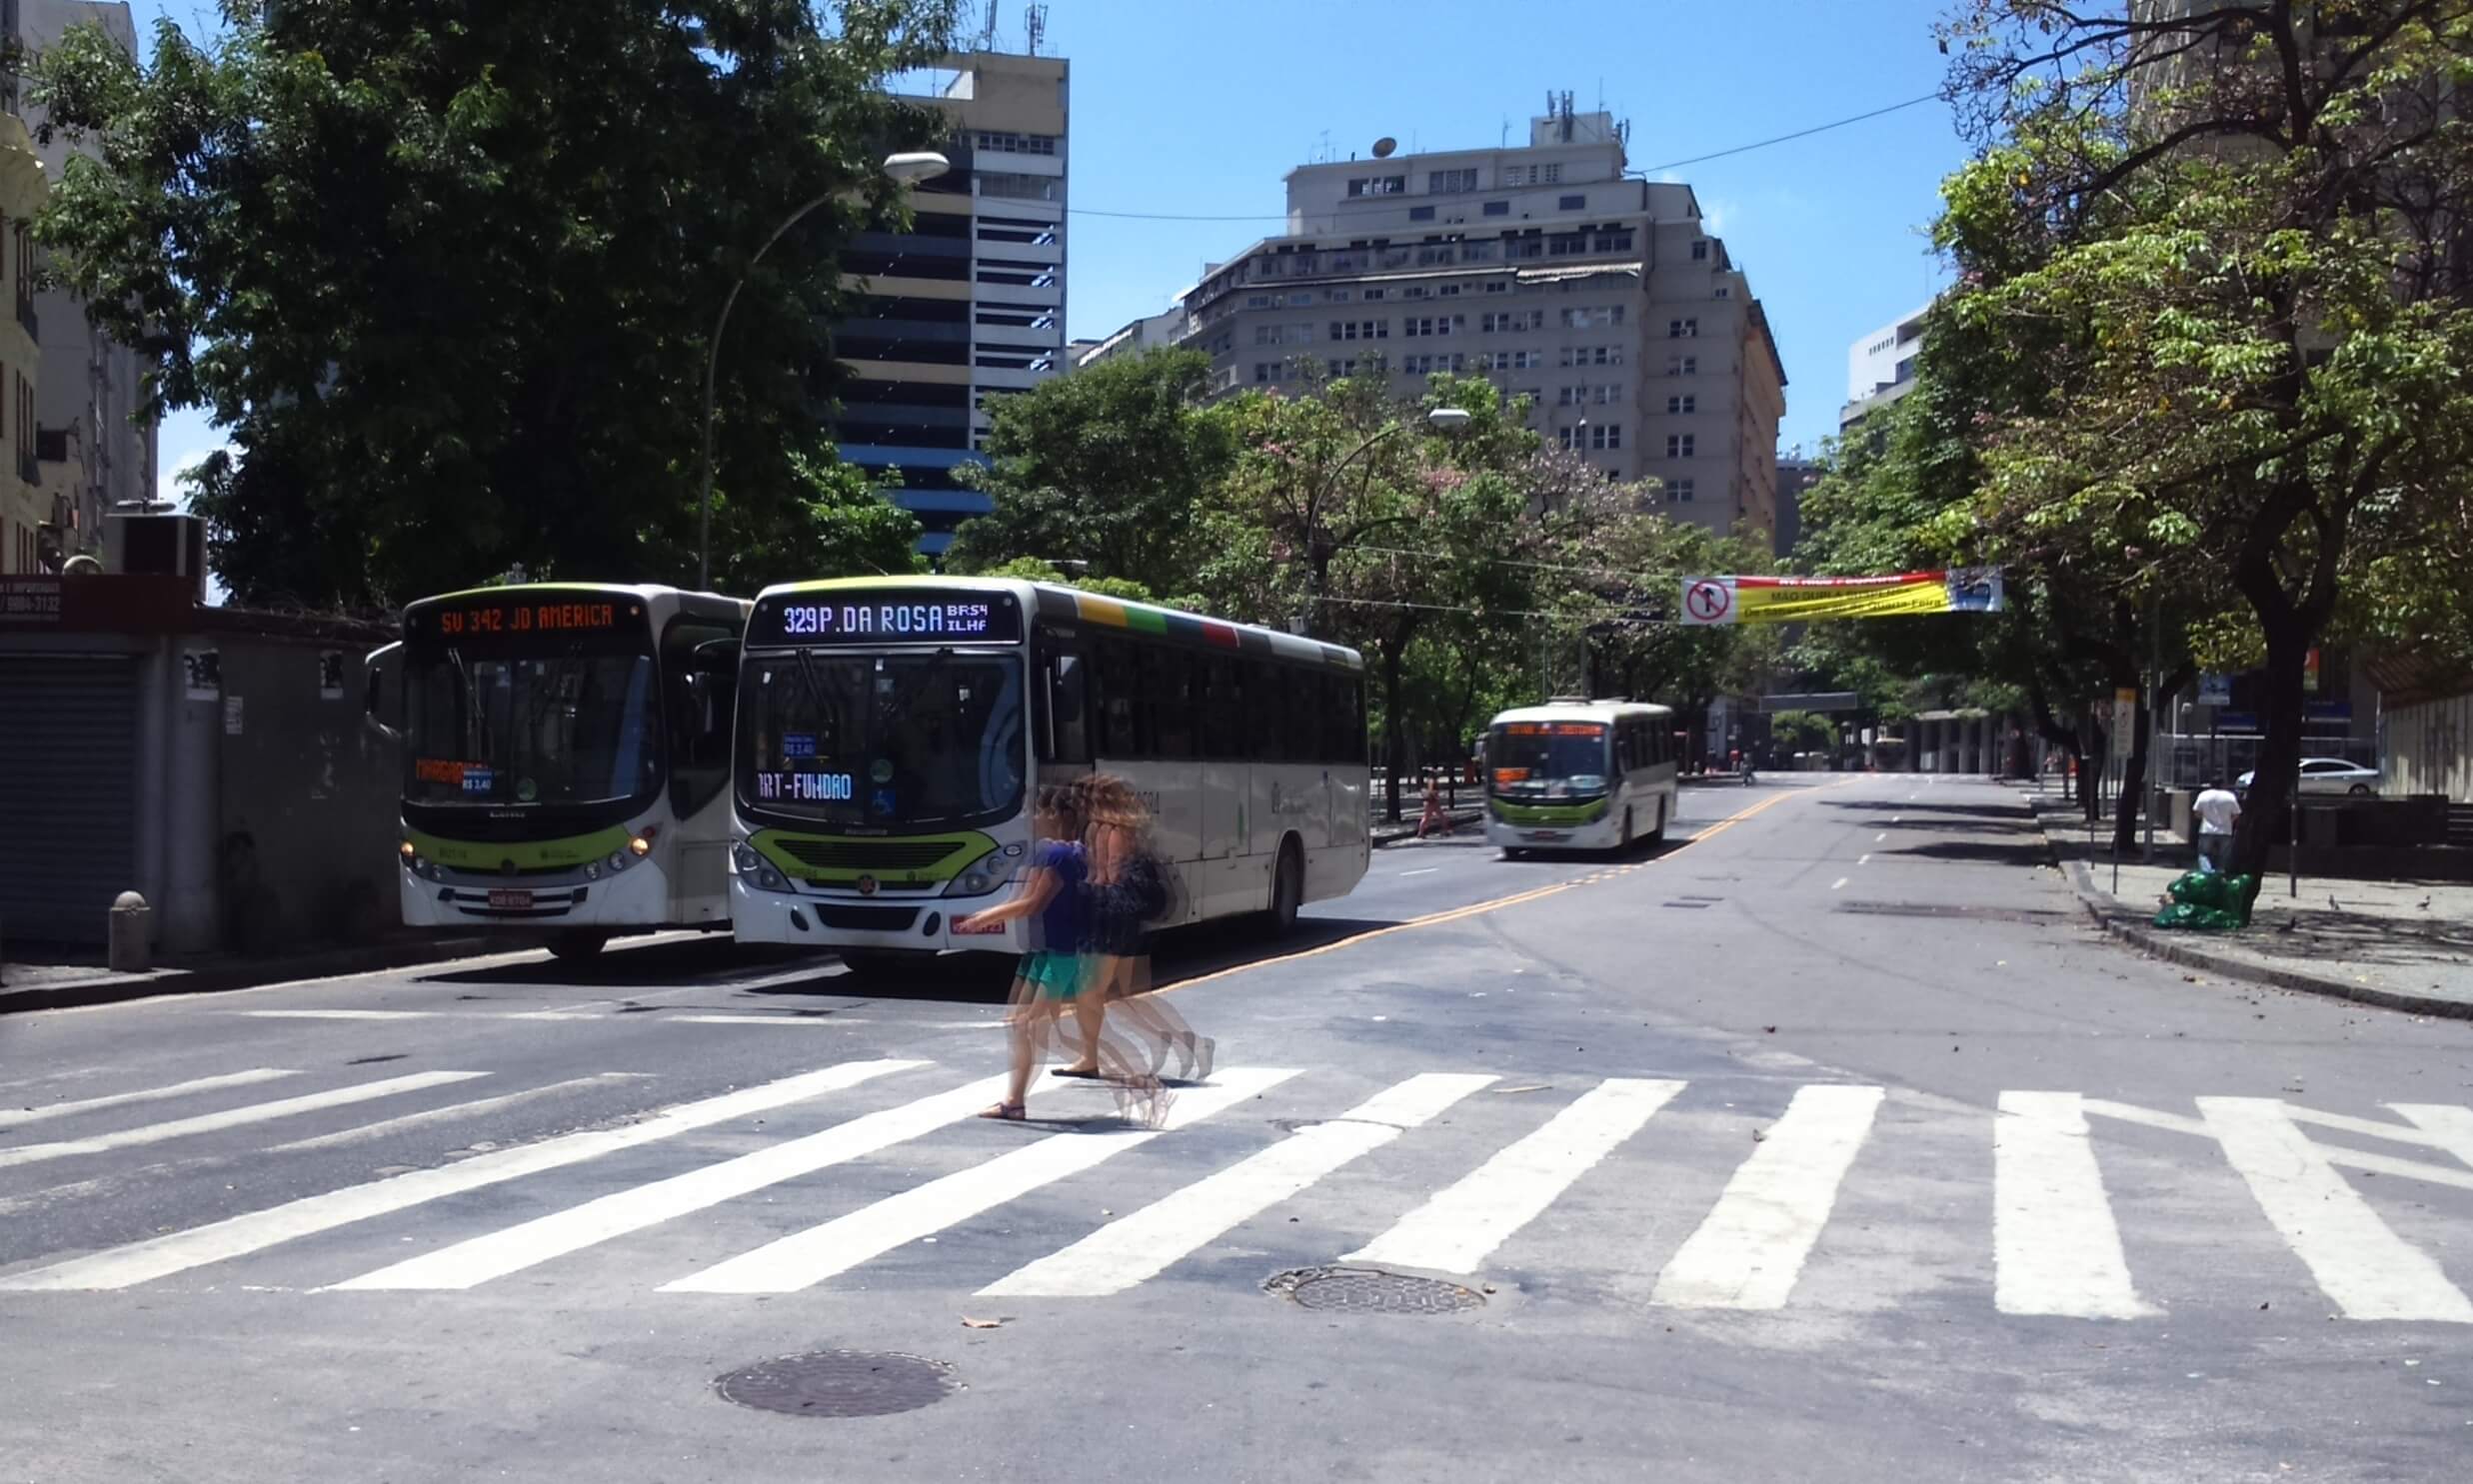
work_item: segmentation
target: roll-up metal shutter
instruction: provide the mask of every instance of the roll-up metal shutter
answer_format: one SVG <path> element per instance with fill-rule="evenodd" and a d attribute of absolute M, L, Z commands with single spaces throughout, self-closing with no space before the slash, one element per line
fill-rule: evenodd
<path fill-rule="evenodd" d="M 120 656 L 0 657 L 0 931 L 11 941 L 103 942 L 109 906 L 120 892 L 136 888 L 135 857 L 137 770 L 135 665 Z"/>

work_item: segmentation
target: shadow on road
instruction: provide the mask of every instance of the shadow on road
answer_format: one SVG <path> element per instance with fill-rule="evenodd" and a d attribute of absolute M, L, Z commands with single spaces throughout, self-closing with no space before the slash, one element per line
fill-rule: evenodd
<path fill-rule="evenodd" d="M 2021 836 L 2013 843 L 1997 843 L 1986 840 L 1943 840 L 1893 848 L 1883 853 L 1956 861 L 1969 861 L 2026 866 L 2048 863 L 2051 856 L 2050 846 L 2039 836 Z"/>
<path fill-rule="evenodd" d="M 1830 799 L 1823 802 L 1830 809 L 1902 815 L 1924 815 L 1994 819 L 2017 821 L 2026 817 L 2016 804 L 1996 802 L 1974 803 L 1939 803 L 1869 799 Z"/>

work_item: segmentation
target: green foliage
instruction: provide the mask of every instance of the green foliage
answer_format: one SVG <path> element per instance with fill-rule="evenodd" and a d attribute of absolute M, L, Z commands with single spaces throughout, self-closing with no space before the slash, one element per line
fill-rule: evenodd
<path fill-rule="evenodd" d="M 151 359 L 150 410 L 206 408 L 238 454 L 210 459 L 193 482 L 220 576 L 238 598 L 373 607 L 460 585 L 519 561 L 538 575 L 678 579 L 694 571 L 702 368 L 715 314 L 770 232 L 803 203 L 847 192 L 783 239 L 748 282 L 720 359 L 716 554 L 755 549 L 723 570 L 815 572 L 880 561 L 890 521 L 829 470 L 814 373 L 825 364 L 840 239 L 897 208 L 880 155 L 938 137 L 941 118 L 896 104 L 878 85 L 883 75 L 943 53 L 954 0 L 576 0 L 408 5 L 346 0 L 266 6 L 226 0 L 226 32 L 210 51 L 163 21 L 143 65 L 93 27 L 75 28 L 38 63 L 32 85 L 59 133 L 95 142 L 100 161 L 73 154 L 37 228 L 57 277 L 91 303 L 104 329 Z"/>
<path fill-rule="evenodd" d="M 1109 361 L 998 402 L 986 450 L 991 462 L 964 466 L 996 503 L 991 514 L 964 524 L 946 558 L 952 571 L 978 571 L 1025 553 L 1052 562 L 1086 562 L 1092 581 L 1127 580 L 1159 592 L 1190 592 L 1208 555 L 1198 531 L 1197 514 L 1234 459 L 1232 413 L 1197 402 L 1209 377 L 1210 360 L 1196 351 L 1165 350 Z"/>
<path fill-rule="evenodd" d="M 991 578 L 1025 581 L 1069 587 L 1115 599 L 1190 611 L 1204 608 L 1205 602 L 1199 595 L 1185 594 L 1162 597 L 1143 584 L 1129 579 L 1066 574 L 1040 558 L 1020 557 L 988 568 L 973 575 Z"/>
<path fill-rule="evenodd" d="M 1781 753 L 1834 751 L 1838 730 L 1825 715 L 1801 711 L 1785 711 L 1774 714 L 1770 719 L 1773 746 Z"/>

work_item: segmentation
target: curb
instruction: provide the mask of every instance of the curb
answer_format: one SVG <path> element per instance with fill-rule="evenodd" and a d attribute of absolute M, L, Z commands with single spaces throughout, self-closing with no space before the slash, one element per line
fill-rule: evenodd
<path fill-rule="evenodd" d="M 0 986 L 0 1016 L 32 1011 L 100 1005 L 156 996 L 212 993 L 303 979 L 369 973 L 537 946 L 532 940 L 468 936 L 388 944 L 193 968 L 173 967 L 141 974 L 108 975 L 19 988 Z"/>
<path fill-rule="evenodd" d="M 2094 886 L 2088 861 L 2060 858 L 2054 847 L 2055 860 L 2090 919 L 2097 927 L 2146 954 L 2183 967 L 2198 968 L 2223 977 L 2440 1018 L 2473 1019 L 2473 1000 L 2428 997 L 2256 964 L 2192 946 L 2188 941 L 2153 928 L 2143 917 L 2106 903 L 2109 894 Z M 2042 815 L 2029 801 L 2026 807 L 2049 846 L 2055 845 Z"/>

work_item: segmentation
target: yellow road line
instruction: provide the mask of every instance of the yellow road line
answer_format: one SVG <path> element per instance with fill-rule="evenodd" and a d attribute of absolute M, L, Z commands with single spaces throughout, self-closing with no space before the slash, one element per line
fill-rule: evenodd
<path fill-rule="evenodd" d="M 1330 943 L 1230 966 L 1220 970 L 1159 985 L 1159 990 L 1182 989 L 1268 966 L 1310 958 L 1400 932 L 1460 920 L 1535 900 L 1598 881 L 1607 873 L 1599 873 L 1434 913 L 1362 932 Z M 1724 817 L 1651 860 L 1622 868 L 1630 871 L 1669 858 L 1762 811 L 1808 790 L 1800 788 L 1774 795 Z M 1841 786 L 1856 779 L 1850 778 L 1826 786 Z"/>

